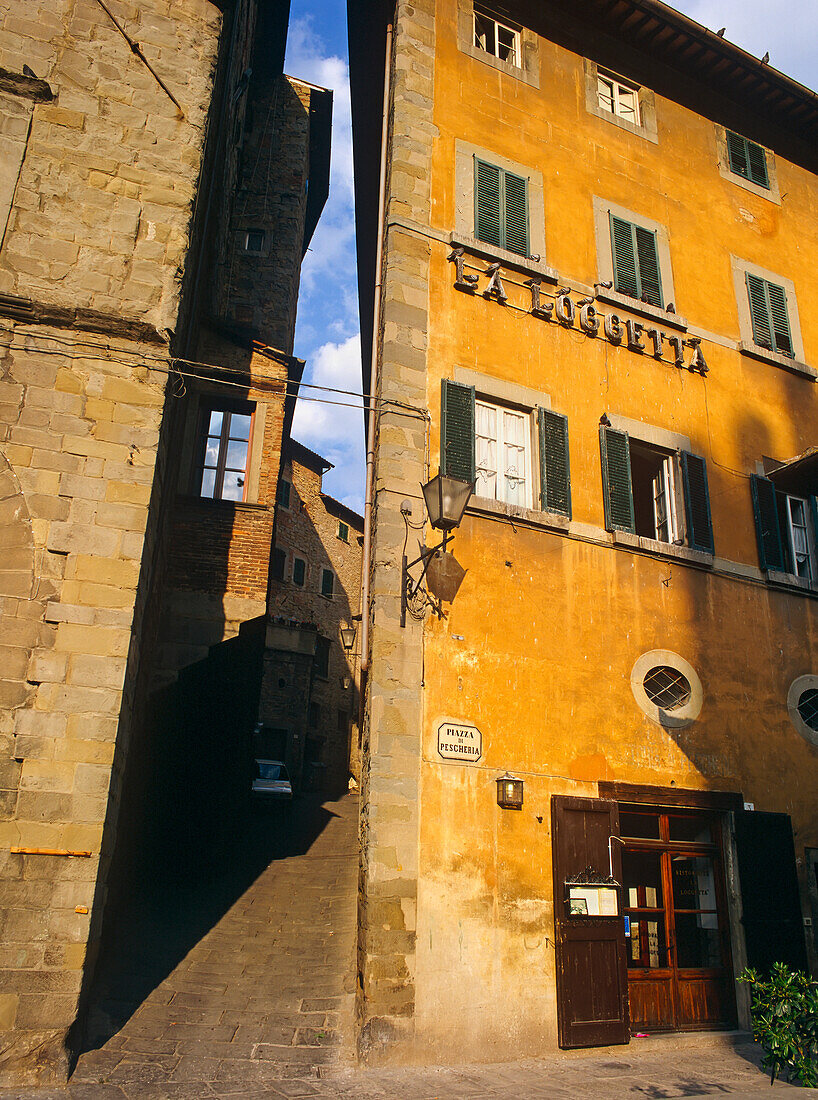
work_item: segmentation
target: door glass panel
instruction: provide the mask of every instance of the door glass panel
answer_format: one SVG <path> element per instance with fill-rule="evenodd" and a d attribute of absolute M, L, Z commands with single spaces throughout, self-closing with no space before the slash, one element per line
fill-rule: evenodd
<path fill-rule="evenodd" d="M 703 843 L 713 843 L 712 820 L 701 815 L 689 815 L 681 816 L 669 815 L 669 840 L 692 841 Z"/>
<path fill-rule="evenodd" d="M 677 965 L 680 968 L 716 968 L 722 965 L 720 937 L 717 926 L 717 914 L 713 913 L 675 913 Z"/>
<path fill-rule="evenodd" d="M 677 856 L 671 858 L 671 868 L 674 908 L 678 910 L 715 910 L 716 906 L 714 871 L 712 858 L 708 856 Z"/>
<path fill-rule="evenodd" d="M 658 816 L 654 814 L 645 814 L 620 811 L 619 819 L 620 823 L 620 832 L 623 837 L 628 837 L 654 839 L 660 839 L 659 820 Z"/>
<path fill-rule="evenodd" d="M 657 915 L 658 919 L 643 919 L 647 915 L 641 914 L 638 920 L 631 920 L 631 934 L 628 949 L 628 967 L 634 969 L 652 969 L 663 968 L 669 965 L 664 922 L 662 914 Z"/>
<path fill-rule="evenodd" d="M 623 881 L 626 906 L 631 909 L 661 909 L 663 905 L 661 870 L 661 854 L 657 852 L 642 852 L 625 850 L 623 854 Z"/>

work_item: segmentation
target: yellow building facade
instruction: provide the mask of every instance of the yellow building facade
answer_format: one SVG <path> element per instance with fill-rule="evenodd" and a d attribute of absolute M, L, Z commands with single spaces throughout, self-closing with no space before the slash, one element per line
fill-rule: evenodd
<path fill-rule="evenodd" d="M 818 464 L 810 451 L 818 442 L 818 320 L 812 306 L 813 263 L 818 252 L 816 157 L 809 144 L 818 127 L 813 94 L 655 0 L 481 6 L 471 0 L 423 0 L 380 7 L 349 1 L 365 391 L 372 386 L 373 449 L 367 590 L 360 961 L 361 1049 L 372 1059 L 480 1059 L 629 1041 L 631 1033 L 747 1026 L 742 967 L 782 960 L 815 970 L 818 840 Z M 434 543 L 419 490 L 439 469 L 475 485 L 450 549 L 463 574 L 439 558 L 415 591 L 422 563 L 410 568 L 408 607 L 402 562 Z"/>

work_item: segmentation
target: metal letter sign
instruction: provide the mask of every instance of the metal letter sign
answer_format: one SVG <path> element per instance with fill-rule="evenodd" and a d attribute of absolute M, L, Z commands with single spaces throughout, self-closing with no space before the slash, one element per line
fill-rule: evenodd
<path fill-rule="evenodd" d="M 476 763 L 482 758 L 482 734 L 475 726 L 444 722 L 438 726 L 438 754 L 442 759 L 456 761 L 463 763 Z"/>

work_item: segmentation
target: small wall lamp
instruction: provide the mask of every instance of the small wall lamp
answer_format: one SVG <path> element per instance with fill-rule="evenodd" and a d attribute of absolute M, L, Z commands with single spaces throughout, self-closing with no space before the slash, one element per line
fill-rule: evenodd
<path fill-rule="evenodd" d="M 500 807 L 510 809 L 521 810 L 523 803 L 523 795 L 524 783 L 522 779 L 506 773 L 496 780 L 497 786 L 497 802 Z"/>
<path fill-rule="evenodd" d="M 422 548 L 420 556 L 410 563 L 404 553 L 402 561 L 401 626 L 406 626 L 406 611 L 421 591 L 424 597 L 420 609 L 413 610 L 414 617 L 420 617 L 424 607 L 431 606 L 442 616 L 441 600 L 435 600 L 424 586 L 424 581 L 431 562 L 441 550 L 444 555 L 452 531 L 460 525 L 465 509 L 474 490 L 474 483 L 439 473 L 427 483 L 421 486 L 431 527 L 443 532 L 443 540 L 432 548 Z M 408 534 L 411 505 L 405 501 L 401 508 Z M 422 569 L 417 579 L 411 577 L 410 570 L 421 563 Z"/>
<path fill-rule="evenodd" d="M 347 652 L 351 651 L 354 646 L 356 637 L 356 627 L 353 625 L 349 625 L 340 628 L 340 635 L 343 647 Z"/>

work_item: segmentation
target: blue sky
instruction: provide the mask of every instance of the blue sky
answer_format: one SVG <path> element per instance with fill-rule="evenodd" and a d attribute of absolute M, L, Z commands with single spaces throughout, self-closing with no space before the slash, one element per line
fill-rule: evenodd
<path fill-rule="evenodd" d="M 287 73 L 335 91 L 330 196 L 303 266 L 294 354 L 306 359 L 305 381 L 315 385 L 361 392 L 361 382 L 355 254 L 351 128 L 349 102 L 345 0 L 293 0 L 285 66 Z M 675 0 L 673 7 L 713 30 L 726 27 L 726 38 L 759 57 L 769 51 L 770 65 L 812 88 L 818 83 L 818 1 L 790 0 L 777 17 L 771 0 Z M 334 395 L 304 388 L 296 411 L 293 435 L 336 465 L 324 478 L 324 490 L 360 512 L 363 508 L 365 459 L 361 408 L 326 403 Z M 355 402 L 353 398 L 335 395 L 339 402 Z"/>

